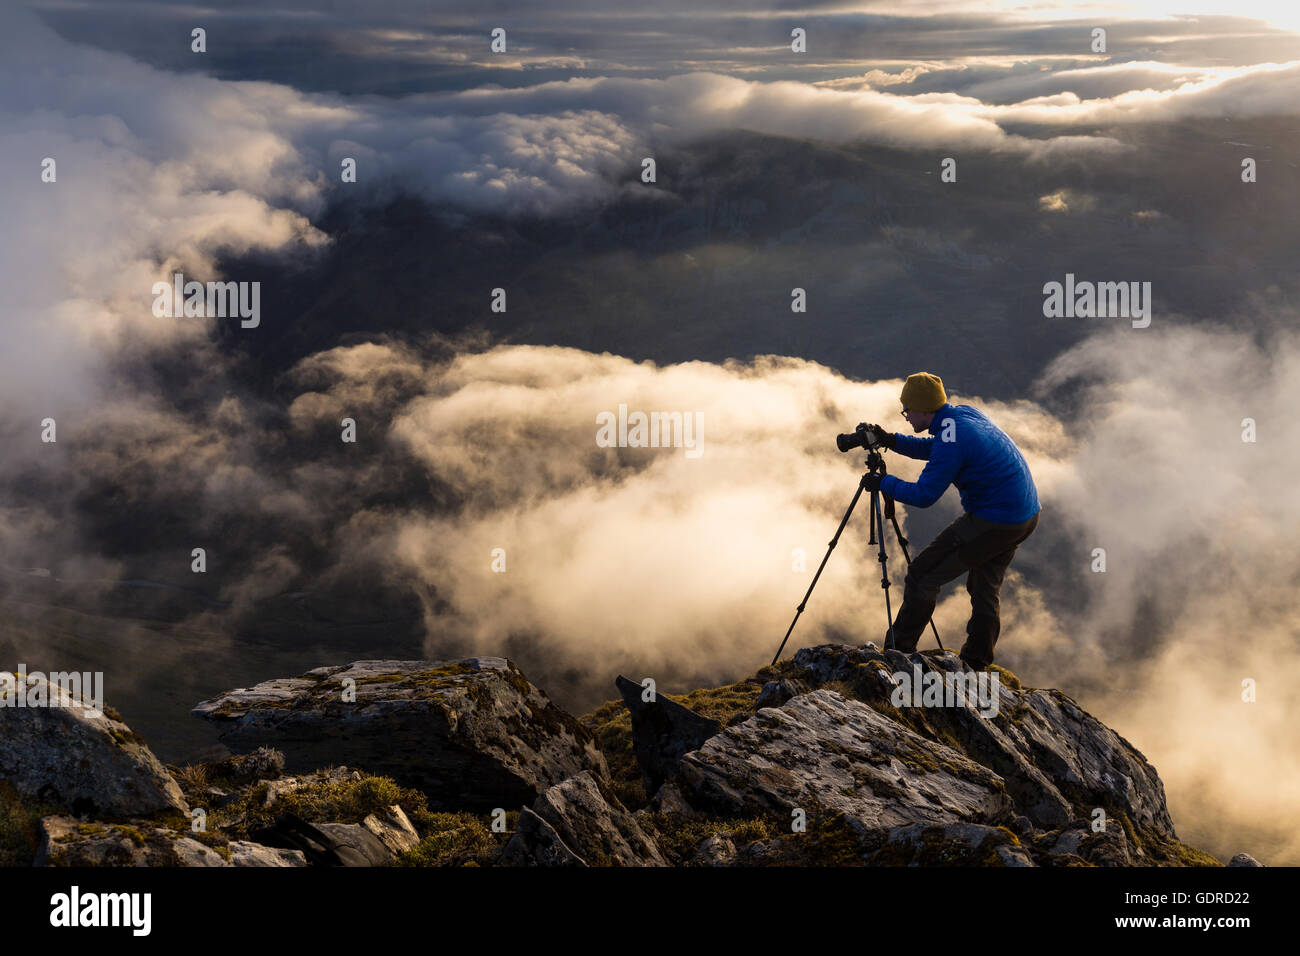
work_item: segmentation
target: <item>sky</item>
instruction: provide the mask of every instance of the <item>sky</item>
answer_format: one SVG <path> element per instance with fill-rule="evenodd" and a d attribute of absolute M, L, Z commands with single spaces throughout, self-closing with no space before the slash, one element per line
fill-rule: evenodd
<path fill-rule="evenodd" d="M 865 419 L 903 430 L 897 393 L 907 373 L 930 370 L 1012 435 L 1031 465 L 1045 514 L 1007 576 L 999 658 L 1032 685 L 1060 687 L 1134 743 L 1160 771 L 1181 837 L 1225 858 L 1245 849 L 1268 863 L 1300 863 L 1300 844 L 1284 823 L 1300 810 L 1300 760 L 1290 720 L 1297 706 L 1295 428 L 1285 406 L 1300 377 L 1294 250 L 1300 134 L 1300 18 L 1278 4 L 753 4 L 447 4 L 38 3 L 0 11 L 0 204 L 6 211 L 0 271 L 8 302 L 0 329 L 0 555 L 11 619 L 0 649 L 33 665 L 48 653 L 108 661 L 107 698 L 171 760 L 197 741 L 165 720 L 229 685 L 369 656 L 504 654 L 576 712 L 612 697 L 614 674 L 659 675 L 670 692 L 743 678 L 768 661 L 810 577 L 792 558 L 802 548 L 813 568 L 858 479 L 832 438 Z M 876 563 L 849 531 L 791 640 L 880 640 L 885 626 Z M 1065 275 L 1154 282 L 1157 314 L 1146 329 L 1120 319 L 1047 320 L 1040 311 L 1042 283 Z M 265 283 L 263 324 L 154 315 L 152 285 L 174 275 Z M 595 416 L 619 406 L 699 415 L 703 453 L 598 446 Z M 119 581 L 163 582 L 179 595 L 163 629 L 142 626 Z M 953 491 L 932 510 L 902 508 L 913 554 L 960 511 Z M 946 646 L 959 644 L 970 604 L 959 582 L 946 589 L 935 619 Z M 201 584 L 188 568 L 193 546 L 213 554 Z M 807 287 L 812 314 L 790 315 L 791 287 Z M 512 297 L 504 316 L 486 307 L 497 285 Z M 359 423 L 356 445 L 337 440 L 343 417 Z M 957 158 L 957 184 L 939 181 L 941 158 Z M 487 49 L 494 26 L 508 31 L 505 54 Z M 914 479 L 920 463 L 891 459 L 890 470 Z M 807 29 L 807 54 L 789 50 L 794 27 Z M 640 180 L 644 157 L 658 158 L 658 182 Z M 191 52 L 193 27 L 207 30 L 207 53 Z M 1242 159 L 1258 162 L 1258 182 L 1241 182 Z M 339 180 L 347 157 L 358 161 L 357 183 Z M 1092 51 L 1092 28 L 1107 29 L 1107 51 Z M 40 441 L 44 419 L 56 420 L 58 442 Z M 506 551 L 506 573 L 490 571 L 493 548 Z"/>

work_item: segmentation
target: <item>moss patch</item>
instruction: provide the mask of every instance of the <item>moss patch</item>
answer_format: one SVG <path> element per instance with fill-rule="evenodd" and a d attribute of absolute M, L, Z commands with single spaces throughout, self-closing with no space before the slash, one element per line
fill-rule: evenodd
<path fill-rule="evenodd" d="M 425 815 L 422 840 L 416 847 L 399 855 L 396 865 L 406 867 L 491 866 L 510 834 L 494 834 L 481 817 L 467 813 L 433 813 Z M 518 816 L 517 811 L 507 815 L 508 830 L 513 830 Z"/>
<path fill-rule="evenodd" d="M 1001 666 L 994 664 L 990 664 L 987 671 L 999 673 L 999 683 L 1012 689 L 1018 691 L 1022 691 L 1022 685 L 1020 679 L 1011 671 Z"/>
<path fill-rule="evenodd" d="M 62 808 L 43 802 L 22 797 L 9 783 L 0 782 L 0 867 L 30 867 L 34 861 L 40 842 L 40 819 L 62 812 Z"/>
<path fill-rule="evenodd" d="M 631 811 L 647 806 L 650 795 L 645 793 L 643 778 L 635 756 L 630 714 L 621 699 L 605 703 L 591 713 L 579 718 L 579 722 L 592 734 L 596 745 L 603 754 L 610 769 L 612 788 L 621 803 Z"/>
<path fill-rule="evenodd" d="M 752 715 L 761 691 L 763 681 L 752 678 L 717 688 L 696 690 L 684 695 L 667 695 L 670 699 L 687 707 L 701 716 L 715 720 L 725 727 L 745 719 Z"/>
<path fill-rule="evenodd" d="M 701 843 L 716 834 L 728 836 L 738 848 L 753 842 L 770 839 L 780 832 L 774 818 L 756 817 L 740 819 L 727 819 L 719 817 L 688 817 L 678 814 L 651 813 L 645 816 L 644 820 L 654 832 L 658 848 L 667 861 L 674 865 L 687 865 L 693 860 Z"/>

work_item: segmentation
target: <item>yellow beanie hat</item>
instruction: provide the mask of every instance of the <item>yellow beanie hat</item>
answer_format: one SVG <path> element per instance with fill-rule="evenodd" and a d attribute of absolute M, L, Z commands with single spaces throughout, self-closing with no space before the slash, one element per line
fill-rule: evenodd
<path fill-rule="evenodd" d="M 918 372 L 908 376 L 901 393 L 900 400 L 906 408 L 924 413 L 936 411 L 946 403 L 947 397 L 942 381 L 938 376 L 925 372 Z"/>

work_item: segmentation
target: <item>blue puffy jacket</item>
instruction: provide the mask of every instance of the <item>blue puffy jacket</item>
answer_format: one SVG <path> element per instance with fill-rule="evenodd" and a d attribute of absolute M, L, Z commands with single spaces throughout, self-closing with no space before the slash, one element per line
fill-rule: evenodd
<path fill-rule="evenodd" d="M 929 507 L 939 499 L 951 483 L 959 489 L 962 509 L 990 522 L 1005 524 L 1017 524 L 1027 521 L 1041 510 L 1036 488 L 1026 461 L 1012 440 L 985 415 L 972 406 L 945 403 L 936 413 L 927 431 L 939 438 L 925 438 L 896 433 L 894 451 L 907 457 L 927 460 L 927 464 L 916 482 L 906 482 L 891 474 L 882 479 L 881 489 L 900 502 L 917 507 Z M 953 440 L 943 441 L 946 420 L 953 422 L 948 433 Z"/>

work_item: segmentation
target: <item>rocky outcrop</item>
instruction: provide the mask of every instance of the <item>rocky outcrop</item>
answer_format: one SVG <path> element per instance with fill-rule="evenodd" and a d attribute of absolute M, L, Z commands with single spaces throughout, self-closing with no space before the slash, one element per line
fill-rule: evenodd
<path fill-rule="evenodd" d="M 222 740 L 236 750 L 271 745 L 285 754 L 288 771 L 300 772 L 335 763 L 346 763 L 424 791 L 435 806 L 482 811 L 531 801 L 544 790 L 584 770 L 606 779 L 609 771 L 590 734 L 575 719 L 557 707 L 510 662 L 502 658 L 482 657 L 451 661 L 360 661 L 349 665 L 317 668 L 299 678 L 275 680 L 226 693 L 198 705 L 192 713 L 223 725 Z"/>
<path fill-rule="evenodd" d="M 56 867 L 155 866 L 210 867 L 299 867 L 308 865 L 305 857 L 299 851 L 270 847 L 247 841 L 231 841 L 224 849 L 208 846 L 180 832 L 139 821 L 128 823 L 87 822 L 64 816 L 51 816 L 41 820 L 41 840 L 34 865 Z"/>
<path fill-rule="evenodd" d="M 930 652 L 907 657 L 895 651 L 880 651 L 871 646 L 825 645 L 801 650 L 794 656 L 794 666 L 807 668 L 810 682 L 845 681 L 866 703 L 892 714 L 930 739 L 943 740 L 1002 778 L 1018 809 L 1039 829 L 1056 829 L 1080 818 L 1090 818 L 1096 808 L 1124 814 L 1132 823 L 1168 838 L 1177 837 L 1166 807 L 1164 788 L 1156 771 L 1130 743 L 1090 715 L 1060 690 L 1024 689 L 999 681 L 996 715 L 984 717 L 975 707 L 894 707 L 891 703 L 897 673 L 908 672 L 911 677 L 968 671 L 953 652 Z"/>
<path fill-rule="evenodd" d="M 177 832 L 144 824 L 85 822 L 66 816 L 50 816 L 41 821 L 40 843 L 35 862 L 38 866 L 82 867 L 91 866 L 225 866 L 229 863 L 221 853 Z"/>
<path fill-rule="evenodd" d="M 807 692 L 811 689 L 805 681 L 784 679 L 771 681 L 764 684 L 756 705 L 756 709 L 767 707 L 779 707 L 794 697 Z"/>
<path fill-rule="evenodd" d="M 237 867 L 304 867 L 308 865 L 305 857 L 300 851 L 280 848 L 269 847 L 246 841 L 231 841 L 228 846 L 230 853 L 230 865 Z"/>
<path fill-rule="evenodd" d="M 769 838 L 739 841 L 720 831 L 677 862 L 700 865 L 814 865 L 818 864 L 1051 866 L 1216 865 L 1217 860 L 1177 841 L 1160 777 L 1137 749 L 1058 690 L 1026 689 L 1005 669 L 976 675 L 950 651 L 907 655 L 868 644 L 806 647 L 778 667 L 765 668 L 743 684 L 761 687 L 752 715 L 733 714 L 723 728 L 672 761 L 672 773 L 648 802 L 657 818 L 700 823 L 765 820 Z M 947 686 L 980 692 L 979 700 L 944 699 Z M 914 696 L 911 687 L 937 687 L 938 697 Z M 739 684 L 723 689 L 736 700 Z"/>
<path fill-rule="evenodd" d="M 863 840 L 863 858 L 868 865 L 930 866 L 987 866 L 1030 867 L 1035 866 L 1027 849 L 1007 829 L 967 823 L 956 823 L 939 826 L 914 825 L 890 828 L 882 834 L 869 836 Z"/>
<path fill-rule="evenodd" d="M 324 835 L 324 840 L 317 839 L 317 845 L 338 858 L 338 865 L 351 866 L 386 866 L 395 862 L 395 855 L 376 834 L 366 827 L 356 824 L 321 823 L 316 825 L 317 832 Z M 326 862 L 318 857 L 312 862 Z"/>
<path fill-rule="evenodd" d="M 420 841 L 419 835 L 400 806 L 391 806 L 379 812 L 367 815 L 360 823 L 323 822 L 311 823 L 292 813 L 284 813 L 271 825 L 257 830 L 254 835 L 261 841 L 271 846 L 298 851 L 313 865 L 354 867 L 388 866 L 395 863 L 399 855 L 416 847 Z"/>
<path fill-rule="evenodd" d="M 584 867 L 588 864 L 565 844 L 553 826 L 528 808 L 524 808 L 520 813 L 515 832 L 505 846 L 495 864 L 502 866 Z"/>
<path fill-rule="evenodd" d="M 1031 835 L 1033 845 L 1040 858 L 1045 854 L 1052 859 L 1044 861 L 1053 865 L 1068 865 L 1072 863 L 1083 862 L 1096 866 L 1127 866 L 1133 863 L 1128 840 L 1122 827 L 1111 820 L 1105 829 L 1095 830 L 1087 821 L 1079 820 L 1062 829 L 1043 834 Z"/>
<path fill-rule="evenodd" d="M 806 819 L 823 813 L 840 814 L 866 828 L 955 822 L 998 823 L 1011 818 L 1013 805 L 1000 778 L 950 747 L 928 740 L 858 701 L 848 699 L 833 691 L 822 689 L 793 698 L 780 709 L 764 709 L 746 721 L 722 731 L 680 761 L 678 784 L 690 805 L 729 815 L 771 814 L 789 820 L 800 810 Z"/>
<path fill-rule="evenodd" d="M 265 841 L 232 840 L 225 844 L 205 845 L 191 834 L 141 819 L 122 822 L 83 821 L 67 816 L 50 816 L 41 820 L 41 843 L 35 863 L 40 866 L 259 866 L 290 867 L 313 865 L 336 866 L 389 866 L 402 854 L 420 844 L 419 835 L 399 805 L 367 815 L 360 824 L 320 822 L 313 825 L 292 814 L 285 814 L 272 826 L 262 828 L 257 835 Z"/>
<path fill-rule="evenodd" d="M 724 866 L 730 863 L 737 855 L 737 850 L 733 840 L 727 836 L 720 833 L 716 833 L 704 839 L 697 848 L 692 862 L 698 865 L 709 866 Z"/>
<path fill-rule="evenodd" d="M 670 813 L 685 816 L 693 816 L 697 813 L 690 805 L 682 794 L 679 786 L 673 781 L 667 781 L 655 792 L 650 802 L 650 808 L 656 812 Z"/>
<path fill-rule="evenodd" d="M 644 702 L 640 685 L 618 678 L 626 709 L 611 702 L 579 722 L 558 709 L 506 659 L 478 658 L 449 662 L 373 661 L 326 668 L 204 701 L 194 712 L 222 724 L 226 741 L 253 752 L 167 772 L 128 727 L 112 717 L 88 718 L 76 709 L 0 710 L 0 769 L 19 797 L 16 813 L 27 839 L 49 800 L 65 809 L 39 821 L 40 866 L 275 866 L 500 865 L 513 866 L 1050 866 L 1215 865 L 1218 861 L 1177 841 L 1159 777 L 1140 752 L 1057 690 L 1024 689 L 1010 672 L 994 669 L 1000 681 L 970 706 L 902 694 L 903 687 L 976 679 L 949 651 L 907 655 L 875 648 L 823 644 L 734 684 L 693 694 L 707 718 L 667 698 Z M 485 811 L 525 804 L 507 835 Z M 618 763 L 612 779 L 594 733 Z M 1230 865 L 1259 866 L 1240 853 Z"/>
<path fill-rule="evenodd" d="M 590 773 L 584 772 L 549 789 L 537 798 L 531 811 L 550 824 L 560 839 L 587 864 L 593 866 L 666 866 L 654 842 L 642 829 L 637 821 L 615 797 L 602 794 L 597 781 Z"/>
<path fill-rule="evenodd" d="M 21 795 L 64 806 L 72 811 L 109 817 L 127 817 L 171 809 L 188 810 L 180 788 L 144 742 L 128 726 L 106 713 L 93 715 L 62 688 L 35 674 L 29 676 L 28 698 L 38 693 L 47 706 L 33 707 L 0 706 L 0 781 L 8 783 Z M 15 686 L 11 679 L 0 686 Z"/>
<path fill-rule="evenodd" d="M 616 678 L 616 685 L 631 715 L 636 756 L 644 778 L 646 793 L 654 793 L 665 781 L 676 775 L 678 762 L 683 754 L 696 749 L 722 729 L 718 722 L 704 717 L 662 695 L 656 694 L 653 701 L 642 700 L 643 687 L 621 675 Z"/>
<path fill-rule="evenodd" d="M 401 853 L 414 849 L 421 841 L 418 833 L 400 806 L 391 806 L 380 812 L 368 815 L 362 820 L 361 825 L 382 843 L 394 860 Z"/>

